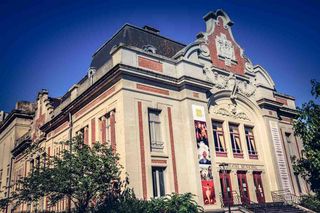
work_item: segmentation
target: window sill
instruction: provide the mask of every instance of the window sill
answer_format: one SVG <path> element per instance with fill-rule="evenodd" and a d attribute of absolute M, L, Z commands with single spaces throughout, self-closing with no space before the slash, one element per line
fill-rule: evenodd
<path fill-rule="evenodd" d="M 161 152 L 163 153 L 160 152 L 151 152 L 151 157 L 165 158 L 169 158 L 168 154 L 166 153 Z"/>
<path fill-rule="evenodd" d="M 258 155 L 257 154 L 253 155 L 255 154 L 249 154 L 249 159 L 258 159 Z"/>
<path fill-rule="evenodd" d="M 236 158 L 243 158 L 243 153 L 233 153 L 233 157 Z"/>
<path fill-rule="evenodd" d="M 216 152 L 216 156 L 219 157 L 227 157 L 227 152 Z"/>

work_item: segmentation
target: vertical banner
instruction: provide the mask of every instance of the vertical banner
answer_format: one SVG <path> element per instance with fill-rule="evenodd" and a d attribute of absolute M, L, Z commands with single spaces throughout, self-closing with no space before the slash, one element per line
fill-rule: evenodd
<path fill-rule="evenodd" d="M 197 149 L 198 162 L 200 171 L 200 175 L 202 187 L 203 199 L 205 205 L 213 204 L 216 202 L 215 197 L 214 185 L 213 180 L 211 160 L 211 155 L 208 141 L 207 126 L 205 116 L 205 111 L 203 106 L 192 105 L 192 109 L 195 128 L 195 132 Z"/>
<path fill-rule="evenodd" d="M 272 139 L 275 151 L 277 163 L 278 165 L 278 169 L 283 190 L 287 190 L 291 192 L 292 194 L 292 190 L 289 178 L 289 174 L 288 169 L 286 163 L 284 151 L 282 146 L 280 136 L 281 138 L 281 134 L 279 131 L 278 123 L 274 121 L 269 121 L 270 123 L 270 127 Z"/>

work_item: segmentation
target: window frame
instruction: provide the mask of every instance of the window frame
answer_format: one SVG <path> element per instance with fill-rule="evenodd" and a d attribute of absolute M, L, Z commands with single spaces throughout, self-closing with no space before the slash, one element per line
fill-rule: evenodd
<path fill-rule="evenodd" d="M 250 159 L 258 159 L 258 153 L 256 143 L 254 131 L 254 126 L 244 124 L 244 130 L 246 143 L 248 150 L 248 154 Z M 249 130 L 247 134 L 246 131 L 247 129 L 251 130 L 251 136 L 249 132 Z"/>
<path fill-rule="evenodd" d="M 148 109 L 148 124 L 149 132 L 150 150 L 152 152 L 164 152 L 164 142 L 162 132 L 163 132 L 161 122 L 161 115 L 162 111 L 161 109 L 149 108 Z M 157 114 L 158 120 L 159 121 L 155 121 L 151 120 L 150 115 L 152 113 Z M 153 149 L 153 143 L 162 145 L 163 146 L 159 148 L 155 147 Z M 157 129 L 155 126 L 156 124 L 159 125 L 159 131 L 157 134 Z"/>
<path fill-rule="evenodd" d="M 152 172 L 152 183 L 153 197 L 156 198 L 162 197 L 166 195 L 165 180 L 166 172 L 165 174 L 166 167 L 156 166 L 152 166 L 151 170 Z"/>
<path fill-rule="evenodd" d="M 226 145 L 225 132 L 223 127 L 224 121 L 218 120 L 216 120 L 212 119 L 211 122 L 212 122 L 213 138 L 214 142 L 215 150 L 217 156 L 221 156 L 226 157 L 227 155 L 227 149 Z M 221 130 L 215 130 L 214 128 L 214 123 L 221 124 Z M 222 135 L 223 141 L 224 142 L 219 141 L 219 140 Z M 218 147 L 220 150 L 217 150 L 217 146 L 215 145 L 218 145 Z M 223 149 L 225 150 L 221 151 L 221 147 Z M 215 137 L 218 140 L 217 142 L 215 139 Z M 222 146 L 219 146 L 220 145 Z"/>
<path fill-rule="evenodd" d="M 241 137 L 239 129 L 240 124 L 231 122 L 228 123 L 230 139 L 233 155 L 236 158 L 243 158 L 243 150 L 242 146 Z M 232 131 L 231 130 L 232 125 L 234 127 L 236 127 L 237 131 L 237 133 Z M 236 137 L 238 138 L 239 144 L 236 141 Z M 236 145 L 238 145 L 239 149 L 236 149 Z"/>

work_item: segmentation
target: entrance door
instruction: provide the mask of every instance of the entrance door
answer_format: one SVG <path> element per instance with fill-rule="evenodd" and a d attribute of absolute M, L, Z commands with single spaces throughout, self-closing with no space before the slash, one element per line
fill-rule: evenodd
<path fill-rule="evenodd" d="M 265 203 L 265 199 L 263 186 L 262 183 L 261 172 L 253 172 L 253 176 L 254 180 L 255 190 L 258 203 Z"/>
<path fill-rule="evenodd" d="M 230 173 L 229 171 L 225 173 L 221 172 L 219 174 L 220 179 L 221 193 L 224 206 L 228 206 L 228 205 L 232 206 L 234 204 L 233 199 L 232 193 L 232 189 L 230 177 Z"/>
<path fill-rule="evenodd" d="M 243 204 L 249 204 L 250 202 L 250 198 L 248 188 L 247 180 L 246 175 L 246 171 L 238 171 L 237 173 L 237 177 L 238 181 L 240 196 L 242 205 Z"/>

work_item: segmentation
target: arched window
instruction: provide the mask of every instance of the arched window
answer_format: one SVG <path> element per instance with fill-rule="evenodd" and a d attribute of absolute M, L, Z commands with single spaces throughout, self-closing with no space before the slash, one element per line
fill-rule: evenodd
<path fill-rule="evenodd" d="M 157 49 L 153 46 L 151 45 L 145 45 L 144 47 L 143 45 L 143 50 L 147 52 L 154 53 L 155 54 Z"/>

